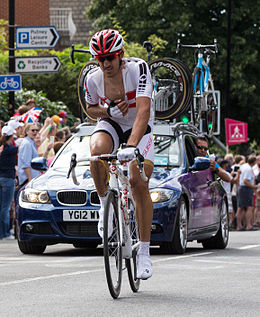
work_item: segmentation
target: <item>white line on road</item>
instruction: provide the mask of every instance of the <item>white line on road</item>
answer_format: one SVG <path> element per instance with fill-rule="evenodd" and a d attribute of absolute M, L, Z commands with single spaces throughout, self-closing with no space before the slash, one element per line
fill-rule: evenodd
<path fill-rule="evenodd" d="M 166 258 L 153 261 L 153 263 L 166 262 L 164 261 L 179 260 L 185 258 L 189 258 L 198 256 L 202 256 L 211 254 L 214 252 L 203 252 L 205 253 L 200 253 L 188 255 L 178 256 Z"/>
<path fill-rule="evenodd" d="M 0 286 L 4 286 L 18 284 L 31 282 L 41 280 L 64 277 L 91 273 L 100 272 L 104 271 L 104 268 L 96 270 L 80 271 L 67 273 L 50 275 L 48 276 L 42 276 L 31 278 L 24 279 L 11 281 L 7 282 L 0 282 Z M 212 252 L 206 252 L 204 253 L 200 253 L 196 254 L 179 256 L 166 258 L 167 259 L 162 259 L 153 261 L 153 263 L 165 262 L 166 261 L 183 259 L 184 258 L 188 258 L 206 255 L 214 253 Z"/>
<path fill-rule="evenodd" d="M 244 250 L 254 248 L 260 247 L 260 245 L 248 245 L 244 246 L 237 249 Z"/>
<path fill-rule="evenodd" d="M 3 286 L 17 284 L 25 283 L 34 281 L 50 279 L 55 278 L 71 276 L 98 272 L 101 272 L 105 269 L 98 269 L 100 270 L 96 270 L 80 271 L 67 273 L 50 275 L 48 276 L 41 276 L 33 278 L 29 278 L 20 280 L 16 280 L 7 282 L 0 282 L 0 286 Z"/>

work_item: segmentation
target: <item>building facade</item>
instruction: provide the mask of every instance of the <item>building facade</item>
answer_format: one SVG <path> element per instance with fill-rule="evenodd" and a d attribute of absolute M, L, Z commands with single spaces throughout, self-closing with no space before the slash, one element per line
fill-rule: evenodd
<path fill-rule="evenodd" d="M 86 19 L 85 12 L 91 0 L 15 0 L 15 24 L 18 26 L 43 26 L 54 25 L 60 35 L 60 39 L 57 48 L 63 48 L 71 46 L 71 44 L 81 44 L 88 45 L 89 36 L 89 32 L 91 29 L 91 22 Z M 9 0 L 1 0 L 0 11 L 0 19 L 9 20 Z"/>

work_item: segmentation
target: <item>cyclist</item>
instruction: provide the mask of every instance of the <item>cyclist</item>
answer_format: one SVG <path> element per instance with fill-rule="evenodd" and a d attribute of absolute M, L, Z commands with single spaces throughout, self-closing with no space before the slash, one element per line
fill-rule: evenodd
<path fill-rule="evenodd" d="M 120 145 L 126 143 L 125 147 L 118 150 L 118 159 L 122 162 L 128 162 L 130 181 L 136 205 L 136 218 L 139 226 L 140 242 L 137 259 L 137 278 L 145 279 L 152 276 L 152 265 L 149 251 L 151 227 L 153 215 L 153 207 L 148 188 L 148 182 L 153 170 L 153 157 L 154 153 L 153 136 L 153 124 L 152 83 L 150 71 L 145 61 L 134 58 L 124 58 L 124 40 L 118 31 L 107 29 L 96 33 L 91 39 L 89 44 L 90 52 L 97 60 L 100 67 L 94 69 L 89 72 L 84 83 L 88 114 L 100 118 L 90 139 L 90 147 L 91 155 L 98 155 L 116 152 Z M 108 189 L 108 168 L 106 163 L 101 162 L 91 162 L 90 168 L 101 204 L 99 216 L 98 231 L 103 238 L 103 216 L 105 200 Z M 134 155 L 136 147 L 145 158 L 144 167 L 148 181 L 142 180 Z M 110 235 L 112 232 L 112 217 L 109 217 L 110 229 Z"/>

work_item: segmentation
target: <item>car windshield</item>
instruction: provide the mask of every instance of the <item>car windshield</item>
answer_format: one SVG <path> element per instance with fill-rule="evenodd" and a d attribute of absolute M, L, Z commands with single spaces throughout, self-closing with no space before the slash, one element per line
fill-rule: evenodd
<path fill-rule="evenodd" d="M 77 157 L 78 165 L 85 165 L 90 163 L 88 162 L 79 162 L 87 157 L 91 156 L 89 148 L 89 142 L 90 136 L 75 136 L 70 140 L 59 154 L 55 159 L 53 163 L 52 167 L 57 168 L 69 168 L 72 154 L 76 153 Z M 167 136 L 155 135 L 154 138 L 155 151 L 154 162 L 155 166 L 180 166 L 180 158 L 179 153 L 180 153 L 178 141 L 173 137 Z"/>
<path fill-rule="evenodd" d="M 155 166 L 180 166 L 180 154 L 179 156 L 180 151 L 178 141 L 173 137 L 169 136 L 155 135 L 154 138 L 155 152 L 154 162 Z"/>
<path fill-rule="evenodd" d="M 79 161 L 87 157 L 90 157 L 89 142 L 90 136 L 76 136 L 72 138 L 71 139 L 66 145 L 55 160 L 53 165 L 52 166 L 52 167 L 57 168 L 69 168 L 71 159 L 71 155 L 76 152 L 77 158 L 76 156 L 77 161 Z M 79 162 L 78 165 L 82 165 L 89 164 L 89 162 Z"/>

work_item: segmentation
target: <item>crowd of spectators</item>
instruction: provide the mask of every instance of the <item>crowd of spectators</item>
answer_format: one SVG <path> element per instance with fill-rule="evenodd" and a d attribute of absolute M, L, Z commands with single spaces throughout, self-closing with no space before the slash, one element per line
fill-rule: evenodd
<path fill-rule="evenodd" d="M 223 186 L 227 192 L 229 204 L 229 225 L 231 230 L 243 231 L 247 230 L 248 231 L 256 230 L 260 229 L 260 154 L 253 153 L 247 156 L 227 154 L 224 158 L 218 158 L 219 165 L 230 175 L 230 182 L 228 183 L 224 182 Z"/>
<path fill-rule="evenodd" d="M 231 230 L 244 231 L 260 230 L 260 155 L 255 154 L 251 154 L 247 156 L 239 155 L 234 156 L 230 152 L 223 157 L 219 156 L 213 157 L 208 155 L 208 141 L 206 137 L 202 135 L 203 136 L 198 136 L 195 142 L 198 156 L 206 157 L 210 157 L 210 169 L 216 176 L 220 178 L 222 184 L 227 194 L 228 202 L 229 226 Z"/>
<path fill-rule="evenodd" d="M 25 105 L 20 106 L 14 116 L 7 122 L 0 121 L 0 239 L 14 239 L 14 214 L 16 195 L 19 189 L 32 179 L 37 176 L 40 172 L 31 168 L 31 160 L 36 157 L 41 156 L 46 158 L 48 167 L 50 165 L 55 155 L 65 142 L 71 135 L 71 130 L 67 125 L 68 116 L 65 111 L 61 111 L 56 115 L 46 118 L 43 124 L 39 124 L 38 119 L 31 123 L 27 123 L 22 121 L 20 116 L 25 114 L 36 106 L 35 100 L 29 99 Z"/>

